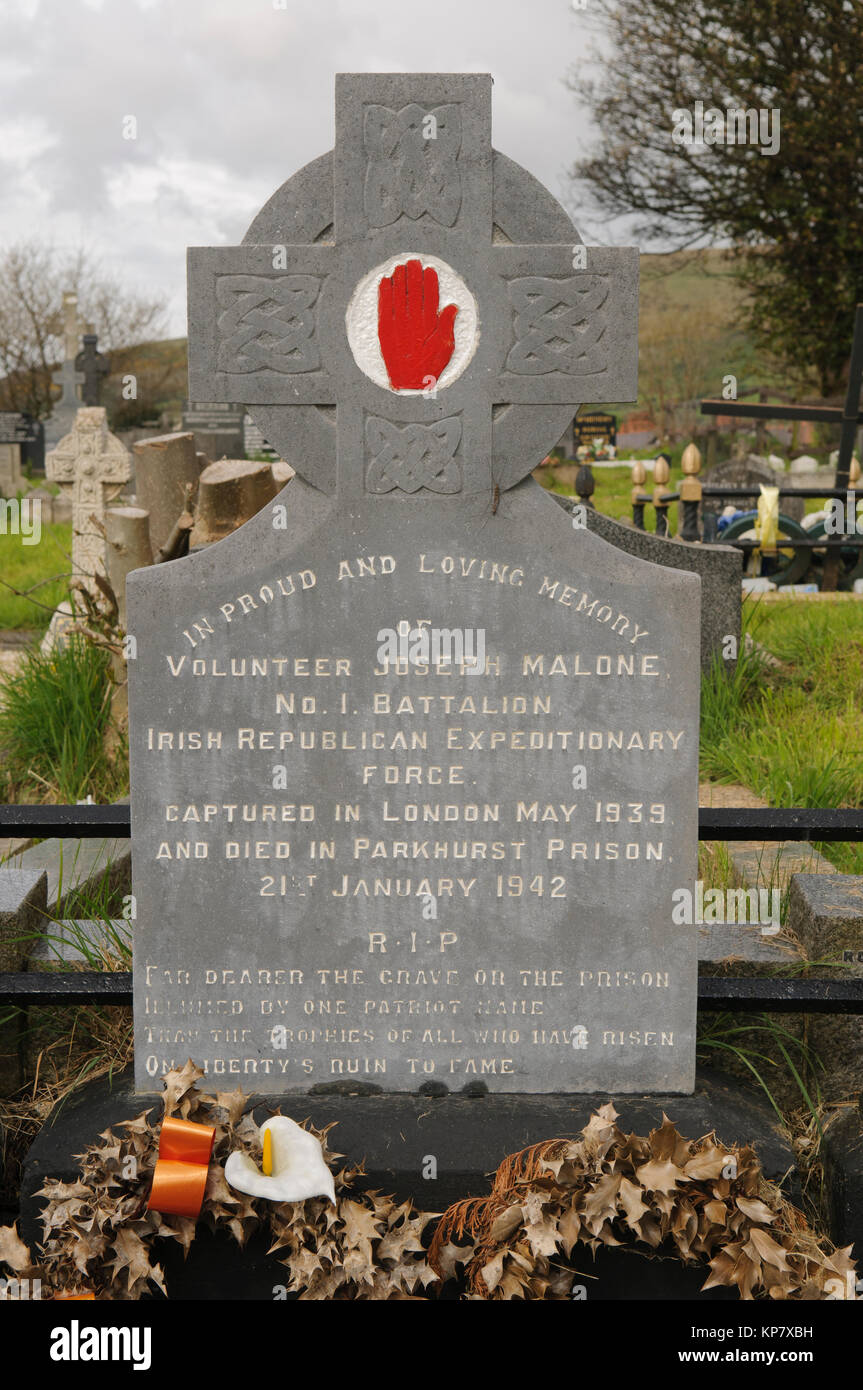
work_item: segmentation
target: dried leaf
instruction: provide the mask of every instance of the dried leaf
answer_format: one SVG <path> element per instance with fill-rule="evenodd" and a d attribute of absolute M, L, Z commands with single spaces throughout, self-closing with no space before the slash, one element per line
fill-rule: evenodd
<path fill-rule="evenodd" d="M 0 1228 L 0 1263 L 5 1263 L 16 1273 L 31 1268 L 33 1263 L 28 1249 L 20 1239 L 17 1232 L 17 1223 L 10 1226 Z"/>
<path fill-rule="evenodd" d="M 775 1214 L 763 1201 L 741 1197 L 735 1197 L 736 1205 L 744 1214 L 752 1220 L 766 1224 L 771 1224 L 775 1219 Z"/>
<path fill-rule="evenodd" d="M 636 1170 L 636 1176 L 643 1187 L 647 1190 L 659 1193 L 667 1193 L 675 1190 L 680 1183 L 687 1181 L 685 1174 L 670 1161 L 652 1161 L 642 1166 Z"/>

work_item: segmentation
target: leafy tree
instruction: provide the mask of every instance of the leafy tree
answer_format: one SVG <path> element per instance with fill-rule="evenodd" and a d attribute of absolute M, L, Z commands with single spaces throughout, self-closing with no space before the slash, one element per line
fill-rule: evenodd
<path fill-rule="evenodd" d="M 602 214 L 635 214 L 634 235 L 663 241 L 677 249 L 719 242 L 731 243 L 747 290 L 750 326 L 758 346 L 802 383 L 815 377 L 825 397 L 838 392 L 849 355 L 854 307 L 863 293 L 863 4 L 858 0 L 658 0 L 590 0 L 603 36 L 600 69 L 571 71 L 567 84 L 591 109 L 599 131 L 598 147 L 574 166 L 573 178 L 586 184 Z M 761 152 L 771 142 L 742 143 L 741 128 L 709 117 L 708 138 L 723 135 L 722 143 L 681 143 L 686 133 L 682 112 L 695 113 L 699 101 L 703 112 L 764 111 L 764 136 L 778 128 L 779 148 L 774 155 Z M 723 143 L 734 129 L 736 143 Z"/>

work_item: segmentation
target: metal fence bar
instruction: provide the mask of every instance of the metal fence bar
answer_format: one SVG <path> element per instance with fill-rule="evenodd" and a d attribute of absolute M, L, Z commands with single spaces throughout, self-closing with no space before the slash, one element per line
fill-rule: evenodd
<path fill-rule="evenodd" d="M 64 837 L 87 838 L 130 838 L 130 809 L 127 804 L 95 805 L 75 805 L 71 804 L 51 805 L 7 805 L 0 806 L 0 837 L 23 838 Z"/>
<path fill-rule="evenodd" d="M 834 841 L 863 840 L 863 809 L 801 808 L 721 808 L 701 807 L 699 811 L 699 838 L 703 840 L 734 840 L 759 838 Z M 35 837 L 130 838 L 130 807 L 122 804 L 107 806 L 60 805 L 56 806 L 0 805 L 0 837 Z"/>
<path fill-rule="evenodd" d="M 699 812 L 699 840 L 747 840 L 758 839 L 839 842 L 863 840 L 863 809 L 781 808 L 724 808 L 700 807 Z"/>
<path fill-rule="evenodd" d="M 853 485 L 843 488 L 829 487 L 813 488 L 779 487 L 779 496 L 785 498 L 817 499 L 825 497 L 847 499 L 850 492 L 856 496 L 856 490 Z M 736 500 L 760 496 L 760 485 L 750 488 L 741 486 L 733 487 L 712 486 L 705 483 L 702 487 L 702 497 L 713 498 L 730 498 Z"/>
<path fill-rule="evenodd" d="M 754 1011 L 856 1014 L 863 1014 L 863 979 L 851 978 L 843 980 L 700 976 L 698 980 L 698 1005 L 700 1010 Z"/>
<path fill-rule="evenodd" d="M 701 1010 L 800 1012 L 863 1014 L 863 979 L 851 978 L 838 980 L 720 976 L 700 976 L 698 982 L 698 1005 Z M 35 971 L 28 973 L 0 973 L 0 1004 L 47 1005 L 108 1004 L 132 1006 L 132 972 L 51 972 Z"/>
<path fill-rule="evenodd" d="M 817 423 L 843 424 L 843 407 L 766 404 L 755 404 L 747 405 L 742 403 L 715 399 L 703 399 L 700 404 L 700 410 L 702 414 L 758 420 L 794 420 Z M 863 410 L 857 414 L 857 424 L 863 424 Z"/>
<path fill-rule="evenodd" d="M 132 971 L 107 972 L 75 971 L 31 971 L 33 972 L 0 973 L 0 1004 L 41 1005 L 94 1003 L 132 1005 Z"/>

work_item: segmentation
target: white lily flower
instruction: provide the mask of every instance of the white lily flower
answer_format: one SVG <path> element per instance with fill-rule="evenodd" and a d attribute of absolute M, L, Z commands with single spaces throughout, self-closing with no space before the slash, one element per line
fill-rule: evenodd
<path fill-rule="evenodd" d="M 262 1197 L 275 1202 L 301 1201 L 314 1196 L 324 1196 L 336 1205 L 333 1175 L 324 1160 L 321 1144 L 313 1135 L 286 1116 L 275 1116 L 266 1121 L 260 1128 L 263 1150 L 262 1169 L 258 1168 L 250 1156 L 242 1150 L 230 1153 L 224 1168 L 226 1180 L 231 1187 L 255 1197 Z"/>

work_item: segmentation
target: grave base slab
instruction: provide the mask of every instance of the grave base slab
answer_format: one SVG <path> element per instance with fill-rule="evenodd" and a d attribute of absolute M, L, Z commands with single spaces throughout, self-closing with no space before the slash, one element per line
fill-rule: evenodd
<path fill-rule="evenodd" d="M 790 1175 L 784 1188 L 792 1200 L 799 1200 L 793 1156 L 766 1102 L 715 1071 L 699 1073 L 694 1095 L 644 1096 L 579 1095 L 345 1094 L 331 1088 L 321 1093 L 248 1100 L 259 1123 L 275 1108 L 299 1121 L 309 1118 L 318 1128 L 336 1120 L 329 1144 L 353 1161 L 364 1157 L 369 1188 L 392 1192 L 426 1210 L 440 1212 L 456 1200 L 488 1193 L 491 1175 L 506 1155 L 547 1138 L 577 1135 L 595 1109 L 612 1099 L 623 1130 L 644 1134 L 661 1123 L 665 1111 L 685 1137 L 696 1139 L 713 1130 L 726 1144 L 753 1144 L 768 1178 Z M 161 1098 L 134 1093 L 131 1072 L 85 1085 L 54 1110 L 28 1152 L 21 1183 L 21 1235 L 32 1247 L 40 1241 L 42 1200 L 36 1195 L 48 1177 L 71 1182 L 79 1171 L 75 1157 L 105 1129 L 149 1109 L 157 1121 L 161 1112 Z M 171 1299 L 273 1299 L 275 1290 L 288 1281 L 288 1271 L 267 1253 L 267 1234 L 258 1233 L 241 1252 L 230 1240 L 201 1229 L 185 1262 L 169 1241 L 160 1252 Z M 586 1248 L 575 1261 L 585 1276 L 588 1299 L 695 1299 L 707 1273 L 702 1267 L 685 1267 L 675 1260 L 648 1261 L 625 1249 L 600 1252 L 596 1262 Z M 436 1160 L 437 1179 L 422 1178 L 429 1156 Z M 730 1291 L 719 1289 L 704 1296 L 726 1298 Z"/>

